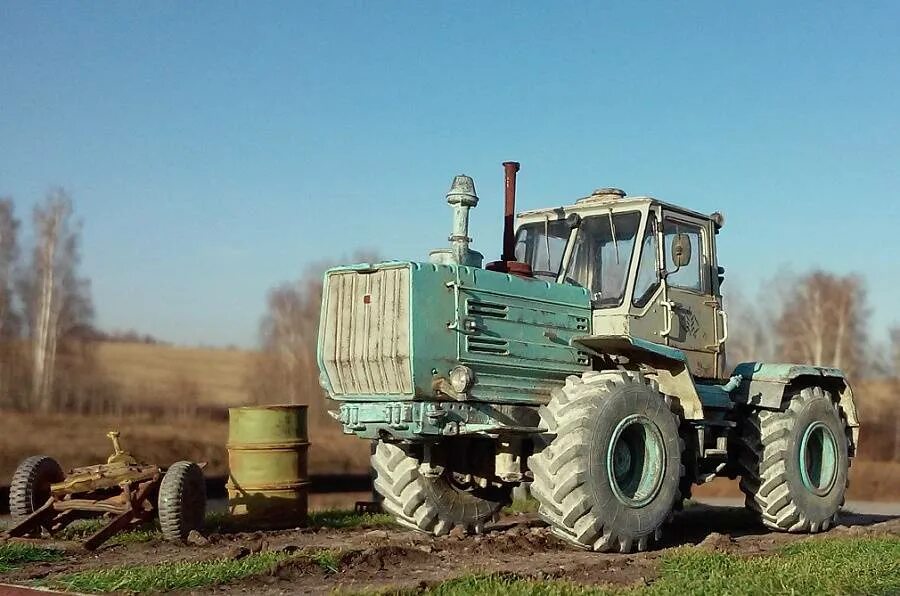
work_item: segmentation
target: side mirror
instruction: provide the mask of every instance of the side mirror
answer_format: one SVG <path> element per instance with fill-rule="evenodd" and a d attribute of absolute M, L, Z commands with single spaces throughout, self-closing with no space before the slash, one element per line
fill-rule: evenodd
<path fill-rule="evenodd" d="M 690 263 L 692 254 L 692 249 L 689 235 L 685 233 L 678 233 L 673 237 L 671 249 L 672 260 L 674 265 L 679 268 L 686 266 Z"/>

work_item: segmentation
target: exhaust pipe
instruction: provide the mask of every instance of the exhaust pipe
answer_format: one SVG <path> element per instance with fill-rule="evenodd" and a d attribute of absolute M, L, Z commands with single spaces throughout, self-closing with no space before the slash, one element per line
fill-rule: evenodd
<path fill-rule="evenodd" d="M 503 162 L 505 177 L 505 204 L 504 215 L 503 246 L 501 260 L 508 262 L 515 261 L 515 239 L 514 232 L 515 210 L 516 182 L 516 175 L 520 168 L 520 163 L 512 161 Z"/>

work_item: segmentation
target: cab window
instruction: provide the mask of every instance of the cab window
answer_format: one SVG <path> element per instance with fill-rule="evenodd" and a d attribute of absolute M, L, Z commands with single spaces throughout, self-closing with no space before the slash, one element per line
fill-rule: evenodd
<path fill-rule="evenodd" d="M 648 220 L 642 242 L 633 296 L 633 305 L 640 308 L 646 306 L 660 285 L 660 279 L 658 261 L 658 249 L 657 220 L 651 213 Z"/>
<path fill-rule="evenodd" d="M 595 308 L 610 308 L 620 306 L 623 302 L 641 217 L 639 212 L 624 212 L 585 217 L 580 226 L 567 273 L 567 280 L 579 284 L 589 290 Z"/>
<path fill-rule="evenodd" d="M 702 264 L 704 260 L 702 238 L 702 230 L 699 225 L 688 223 L 667 217 L 664 224 L 664 246 L 666 257 L 667 282 L 669 286 L 697 292 L 703 292 Z M 691 246 L 691 260 L 687 265 L 677 269 L 672 259 L 671 252 L 672 243 L 676 235 L 681 233 L 687 235 Z"/>

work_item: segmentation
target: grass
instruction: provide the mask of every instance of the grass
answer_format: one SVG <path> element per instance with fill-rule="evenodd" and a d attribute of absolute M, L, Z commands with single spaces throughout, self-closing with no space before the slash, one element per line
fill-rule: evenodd
<path fill-rule="evenodd" d="M 534 513 L 538 511 L 539 504 L 537 500 L 533 498 L 529 498 L 527 499 L 523 499 L 515 500 L 509 505 L 503 509 L 503 512 L 510 515 L 517 514 Z"/>
<path fill-rule="evenodd" d="M 157 522 L 143 524 L 133 529 L 115 535 L 104 544 L 133 544 L 147 542 L 160 537 L 160 530 Z M 81 541 L 85 539 L 107 524 L 109 520 L 99 519 L 89 519 L 76 521 L 65 528 L 59 533 L 58 538 L 65 540 Z"/>
<path fill-rule="evenodd" d="M 277 563 L 291 559 L 311 561 L 327 573 L 337 572 L 340 566 L 341 552 L 323 549 L 294 553 L 271 551 L 253 554 L 238 560 L 226 559 L 146 565 L 131 565 L 83 571 L 56 577 L 42 582 L 46 586 L 84 592 L 157 592 L 195 589 L 227 584 L 269 572 Z"/>
<path fill-rule="evenodd" d="M 369 513 L 357 513 L 353 511 L 334 509 L 330 510 L 314 511 L 309 513 L 309 526 L 320 528 L 343 529 L 372 528 L 392 528 L 396 527 L 394 519 L 391 515 L 382 513 L 373 514 Z"/>
<path fill-rule="evenodd" d="M 48 586 L 72 591 L 89 592 L 137 592 L 187 590 L 213 585 L 226 584 L 266 572 L 276 563 L 291 556 L 282 552 L 265 552 L 250 555 L 238 560 L 219 559 L 208 561 L 142 565 L 133 565 L 83 571 L 56 577 L 44 582 Z"/>
<path fill-rule="evenodd" d="M 351 510 L 330 509 L 309 512 L 308 525 L 313 528 L 342 529 L 387 528 L 395 527 L 393 517 L 387 514 L 357 513 Z M 221 533 L 235 532 L 244 530 L 238 521 L 231 518 L 227 513 L 221 512 L 206 514 L 206 527 L 209 531 Z"/>
<path fill-rule="evenodd" d="M 855 594 L 884 595 L 900 593 L 900 538 L 893 536 L 881 538 L 841 538 L 810 540 L 797 543 L 768 556 L 748 558 L 687 547 L 678 549 L 664 557 L 660 569 L 660 577 L 649 586 L 615 587 L 584 586 L 561 581 L 532 580 L 511 575 L 471 575 L 443 582 L 422 591 L 390 591 L 383 594 L 440 596 L 487 594 L 510 594 L 514 596 L 580 596 L 587 595 L 610 596 L 663 596 L 717 594 L 740 596 L 789 594 L 793 596 L 828 594 Z"/>
<path fill-rule="evenodd" d="M 6 573 L 22 565 L 37 562 L 57 561 L 63 557 L 63 552 L 59 550 L 55 549 L 34 546 L 30 544 L 11 542 L 9 543 L 0 544 L 0 573 Z"/>

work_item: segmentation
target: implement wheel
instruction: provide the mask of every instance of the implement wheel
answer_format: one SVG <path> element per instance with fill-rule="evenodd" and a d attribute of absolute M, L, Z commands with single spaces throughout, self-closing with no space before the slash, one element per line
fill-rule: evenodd
<path fill-rule="evenodd" d="M 20 520 L 28 516 L 47 502 L 51 495 L 50 486 L 65 479 L 65 475 L 57 460 L 47 456 L 39 455 L 27 458 L 17 467 L 12 478 L 9 495 L 9 504 L 10 512 L 15 519 Z"/>
<path fill-rule="evenodd" d="M 746 506 L 758 515 L 763 524 L 772 529 L 790 532 L 817 532 L 826 530 L 836 523 L 848 484 L 849 452 L 849 430 L 831 394 L 819 387 L 804 388 L 791 399 L 785 411 L 752 411 L 742 423 L 740 462 L 742 473 L 740 485 L 746 496 Z"/>
<path fill-rule="evenodd" d="M 466 490 L 448 477 L 449 472 L 437 477 L 427 477 L 419 472 L 419 460 L 408 454 L 401 446 L 379 441 L 371 460 L 375 475 L 374 487 L 383 497 L 382 508 L 393 515 L 400 524 L 415 530 L 435 535 L 444 535 L 455 527 L 461 527 L 465 533 L 481 533 L 486 523 L 495 519 L 501 508 L 510 502 L 511 488 L 495 488 Z"/>
<path fill-rule="evenodd" d="M 158 503 L 160 526 L 164 539 L 172 541 L 184 541 L 192 530 L 201 530 L 204 524 L 206 504 L 206 485 L 202 470 L 197 464 L 187 461 L 179 461 L 171 466 L 165 474 L 160 485 Z"/>
<path fill-rule="evenodd" d="M 555 534 L 578 547 L 590 550 L 627 552 L 646 550 L 652 541 L 659 541 L 663 524 L 671 517 L 674 505 L 681 500 L 679 487 L 684 470 L 682 463 L 683 442 L 679 435 L 679 420 L 653 382 L 636 373 L 620 371 L 591 372 L 580 378 L 571 375 L 563 388 L 553 391 L 549 405 L 541 408 L 542 423 L 549 429 L 550 444 L 528 460 L 533 476 L 532 493 L 540 503 L 539 513 L 551 526 Z"/>

